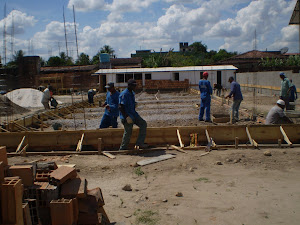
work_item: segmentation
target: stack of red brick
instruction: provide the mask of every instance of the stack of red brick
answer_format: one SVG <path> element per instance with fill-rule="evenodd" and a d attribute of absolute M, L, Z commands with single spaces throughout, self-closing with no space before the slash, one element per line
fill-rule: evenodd
<path fill-rule="evenodd" d="M 181 81 L 163 80 L 145 80 L 145 87 L 147 90 L 156 89 L 176 89 L 185 89 L 189 88 L 189 80 L 187 79 L 183 80 L 185 81 Z"/>
<path fill-rule="evenodd" d="M 74 225 L 78 224 L 101 225 L 111 224 L 104 210 L 104 200 L 100 188 L 88 190 L 86 180 L 78 175 L 75 168 L 66 166 L 57 167 L 56 162 L 39 162 L 27 163 L 20 165 L 8 165 L 6 147 L 0 147 L 0 190 L 1 194 L 0 205 L 0 224 L 31 225 L 39 224 L 44 225 Z"/>

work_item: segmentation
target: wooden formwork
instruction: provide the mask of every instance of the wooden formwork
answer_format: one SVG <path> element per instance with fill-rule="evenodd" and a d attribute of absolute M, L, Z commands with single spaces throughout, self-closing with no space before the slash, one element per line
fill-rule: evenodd
<path fill-rule="evenodd" d="M 239 145 L 246 145 L 256 147 L 262 146 L 266 144 L 270 144 L 277 145 L 279 140 L 284 144 L 291 146 L 296 144 L 300 144 L 300 125 L 293 124 L 291 125 L 252 125 L 248 126 L 244 125 L 212 126 L 182 127 L 147 128 L 146 143 L 157 146 L 179 145 L 179 136 L 181 139 L 181 145 L 186 146 L 190 146 L 190 135 L 196 133 L 199 147 L 204 147 L 212 140 L 213 147 L 229 145 L 235 146 L 237 141 Z M 76 152 L 93 151 L 109 150 L 118 149 L 121 142 L 124 130 L 119 128 L 106 128 L 108 129 L 71 131 L 60 131 L 38 132 L 28 131 L 18 132 L 0 133 L 0 146 L 6 146 L 8 152 L 20 152 L 26 146 L 26 152 L 49 151 L 72 151 Z M 138 128 L 134 128 L 130 143 L 133 147 L 138 135 Z M 100 149 L 98 148 L 100 142 Z"/>

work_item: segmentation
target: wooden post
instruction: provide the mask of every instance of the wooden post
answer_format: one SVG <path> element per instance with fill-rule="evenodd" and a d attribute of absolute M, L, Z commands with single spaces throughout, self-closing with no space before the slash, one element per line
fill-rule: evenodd
<path fill-rule="evenodd" d="M 282 147 L 281 144 L 282 144 L 282 140 L 280 139 L 278 139 L 278 147 L 281 148 Z"/>
<path fill-rule="evenodd" d="M 98 155 L 101 155 L 102 153 L 102 138 L 98 138 Z"/>
<path fill-rule="evenodd" d="M 284 139 L 290 147 L 292 147 L 292 143 L 289 139 L 282 126 L 280 126 L 280 130 L 284 138 Z"/>
<path fill-rule="evenodd" d="M 236 149 L 240 148 L 238 147 L 239 143 L 239 138 L 237 136 L 235 139 L 235 149 Z"/>
<path fill-rule="evenodd" d="M 44 131 L 44 126 L 42 122 L 40 125 L 41 131 Z"/>
<path fill-rule="evenodd" d="M 177 135 L 179 142 L 181 148 L 185 146 L 184 145 L 182 141 L 182 140 L 179 129 L 177 129 Z"/>

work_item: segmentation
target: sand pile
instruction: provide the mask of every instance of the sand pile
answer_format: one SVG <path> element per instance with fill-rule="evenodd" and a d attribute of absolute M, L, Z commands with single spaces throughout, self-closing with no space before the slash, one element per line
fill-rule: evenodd
<path fill-rule="evenodd" d="M 29 88 L 20 88 L 22 89 L 17 89 L 10 92 L 5 95 L 11 101 L 16 104 L 22 107 L 29 108 L 34 108 L 43 107 L 41 101 L 43 94 L 44 93 L 40 91 L 35 89 Z M 58 101 L 59 105 L 60 104 L 62 103 Z"/>
<path fill-rule="evenodd" d="M 27 112 L 29 112 L 29 110 L 20 106 L 15 104 L 12 102 L 5 96 L 0 95 L 0 115 L 3 116 L 14 114 L 21 114 Z"/>

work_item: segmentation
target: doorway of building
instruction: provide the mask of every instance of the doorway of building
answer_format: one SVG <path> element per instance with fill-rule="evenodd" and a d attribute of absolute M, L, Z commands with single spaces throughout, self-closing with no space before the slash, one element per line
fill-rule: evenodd
<path fill-rule="evenodd" d="M 217 71 L 217 84 L 221 85 L 222 83 L 222 71 Z"/>
<path fill-rule="evenodd" d="M 107 80 L 106 82 L 106 75 L 101 75 L 100 78 L 100 92 L 106 92 L 106 88 L 105 88 Z"/>

